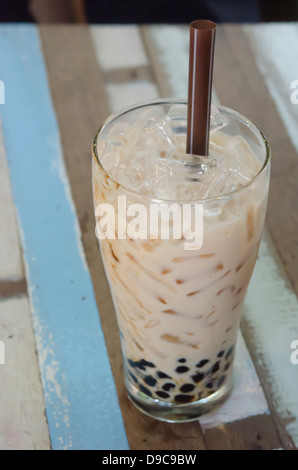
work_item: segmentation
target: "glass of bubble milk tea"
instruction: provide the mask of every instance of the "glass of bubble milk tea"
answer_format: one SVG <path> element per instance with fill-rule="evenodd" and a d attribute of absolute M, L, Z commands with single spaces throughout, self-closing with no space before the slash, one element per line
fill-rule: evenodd
<path fill-rule="evenodd" d="M 152 417 L 169 422 L 191 421 L 212 410 L 224 401 L 231 392 L 233 361 L 242 308 L 256 259 L 264 225 L 270 173 L 270 149 L 264 134 L 245 117 L 228 108 L 212 106 L 208 157 L 186 154 L 187 101 L 159 100 L 141 104 L 109 117 L 95 136 L 93 147 L 93 187 L 97 234 L 106 273 L 115 307 L 120 334 L 126 387 L 129 398 L 139 410 Z"/>

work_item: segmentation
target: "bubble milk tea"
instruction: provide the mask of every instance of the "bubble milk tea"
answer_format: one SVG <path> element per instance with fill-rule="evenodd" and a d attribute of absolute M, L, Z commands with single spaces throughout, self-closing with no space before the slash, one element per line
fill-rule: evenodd
<path fill-rule="evenodd" d="M 116 311 L 121 341 L 125 381 L 129 397 L 143 412 L 167 421 L 188 421 L 208 412 L 227 397 L 231 390 L 233 359 L 243 304 L 256 259 L 264 225 L 269 181 L 269 150 L 265 137 L 253 124 L 237 113 L 226 108 L 212 108 L 209 157 L 199 157 L 185 154 L 187 108 L 185 103 L 162 101 L 155 104 L 144 105 L 110 118 L 97 135 L 94 143 L 93 176 L 94 203 L 97 217 L 97 229 L 101 233 L 100 248 Z M 196 242 L 188 244 L 187 232 L 192 234 L 188 219 L 180 238 L 164 237 L 157 231 L 152 239 L 147 229 L 147 237 L 140 237 L 140 232 L 123 231 L 125 217 L 132 222 L 126 210 L 141 205 L 144 209 L 138 218 L 139 226 L 147 213 L 146 221 L 150 227 L 150 206 L 161 204 L 174 210 L 164 212 L 173 214 L 188 205 L 193 216 L 195 206 L 202 208 L 202 243 L 196 247 Z M 126 214 L 120 213 L 119 200 L 125 200 Z M 173 227 L 173 217 L 169 217 L 169 224 Z M 119 236 L 120 227 L 123 233 Z"/>

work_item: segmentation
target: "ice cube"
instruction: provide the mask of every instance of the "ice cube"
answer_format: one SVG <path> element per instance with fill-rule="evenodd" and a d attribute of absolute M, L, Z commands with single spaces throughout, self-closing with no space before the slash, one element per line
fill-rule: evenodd
<path fill-rule="evenodd" d="M 134 128 L 135 132 L 135 136 L 131 145 L 135 148 L 152 148 L 160 150 L 168 150 L 175 151 L 175 143 L 173 134 L 171 129 L 166 119 L 163 118 L 163 116 L 159 116 L 157 111 L 153 114 L 146 111 L 137 119 L 137 129 Z"/>
<path fill-rule="evenodd" d="M 172 105 L 169 109 L 165 118 L 165 125 L 166 131 L 171 141 L 177 150 L 182 152 L 185 151 L 186 142 L 187 122 L 187 106 L 176 105 Z"/>
<path fill-rule="evenodd" d="M 114 169 L 114 177 L 118 183 L 122 185 L 126 188 L 134 191 L 145 192 L 147 185 L 147 176 L 148 172 L 147 165 L 147 155 L 143 152 L 136 152 L 136 153 L 127 157 L 120 162 Z"/>
<path fill-rule="evenodd" d="M 113 146 L 119 147 L 123 145 L 127 145 L 128 141 L 131 136 L 131 129 L 128 123 L 126 122 L 118 122 L 113 125 L 109 131 L 107 137 L 107 141 Z"/>
<path fill-rule="evenodd" d="M 227 116 L 221 113 L 218 108 L 214 105 L 211 105 L 210 126 L 210 134 L 211 134 L 222 129 L 228 125 L 229 124 L 229 120 Z"/>
<path fill-rule="evenodd" d="M 179 161 L 172 159 L 166 159 L 156 158 L 152 166 L 148 175 L 148 180 L 150 193 L 151 197 L 158 198 L 156 199 L 175 200 L 177 197 L 177 182 L 181 176 L 180 175 L 181 171 L 183 170 Z"/>

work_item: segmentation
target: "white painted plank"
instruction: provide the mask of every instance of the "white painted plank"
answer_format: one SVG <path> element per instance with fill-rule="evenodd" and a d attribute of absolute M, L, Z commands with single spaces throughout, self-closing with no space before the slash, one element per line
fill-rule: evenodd
<path fill-rule="evenodd" d="M 298 365 L 292 364 L 291 359 L 292 350 L 291 345 L 292 341 L 298 340 L 298 303 L 297 298 L 286 279 L 286 275 L 271 244 L 265 239 L 260 248 L 259 258 L 248 291 L 244 315 L 252 333 L 256 350 L 257 364 L 267 371 L 266 379 L 271 385 L 271 393 L 277 412 L 286 424 L 286 428 L 294 443 L 298 448 Z"/>
<path fill-rule="evenodd" d="M 286 428 L 295 445 L 298 446 L 298 366 L 291 363 L 290 357 L 292 352 L 291 347 L 292 341 L 298 340 L 298 303 L 297 298 L 291 287 L 285 280 L 286 276 L 281 263 L 276 263 L 270 254 L 270 246 L 263 244 L 260 253 L 263 261 L 253 280 L 250 289 L 250 304 L 245 316 L 253 331 L 258 345 L 258 355 L 260 364 L 268 370 L 269 379 L 272 384 L 272 392 L 277 409 L 281 417 L 287 423 Z M 257 66 L 267 86 L 269 92 L 278 110 L 293 145 L 298 153 L 298 105 L 291 102 L 291 82 L 298 79 L 298 28 L 297 24 L 281 23 L 258 26 L 245 26 L 244 30 L 251 43 Z M 262 291 L 257 283 L 262 279 Z M 275 252 L 275 259 L 278 259 Z"/>
<path fill-rule="evenodd" d="M 143 66 L 149 64 L 148 58 L 146 54 L 138 27 L 134 26 L 126 26 L 111 25 L 107 26 L 91 26 L 91 32 L 93 41 L 99 66 L 105 72 L 112 70 L 116 71 L 122 68 Z M 116 112 L 127 106 L 148 100 L 158 98 L 159 94 L 157 86 L 149 79 L 145 80 L 141 79 L 122 83 L 107 83 L 106 88 L 111 112 Z"/>
<path fill-rule="evenodd" d="M 158 25 L 153 25 L 147 32 L 150 37 L 151 41 L 153 41 L 159 53 L 156 59 L 161 64 L 169 86 L 172 92 L 168 97 L 182 98 L 187 98 L 188 74 L 188 62 L 189 40 L 189 32 L 187 28 L 182 28 L 181 26 L 169 25 L 162 26 Z"/>
<path fill-rule="evenodd" d="M 139 81 L 135 82 L 131 82 L 120 84 L 111 83 L 106 86 L 107 94 L 108 92 L 109 105 L 111 112 L 116 112 L 126 107 L 148 100 L 154 99 L 159 97 L 158 91 L 156 86 L 152 83 L 148 81 Z"/>
<path fill-rule="evenodd" d="M 244 27 L 244 31 L 251 43 L 257 66 L 277 107 L 293 145 L 298 153 L 298 135 L 297 131 L 298 121 L 298 105 L 291 102 L 291 94 L 295 91 L 291 88 L 291 84 L 294 80 L 298 80 L 298 24 L 280 23 L 276 24 L 247 26 Z"/>
<path fill-rule="evenodd" d="M 1 385 L 0 404 L 0 450 L 43 450 L 50 449 L 50 442 L 48 428 L 44 411 L 43 394 L 40 381 L 38 362 L 35 349 L 35 344 L 31 321 L 30 309 L 27 296 L 23 296 L 0 301 L 0 338 L 5 348 L 5 364 L 0 365 L 0 381 Z"/>
<path fill-rule="evenodd" d="M 120 68 L 135 67 L 143 65 L 148 65 L 148 59 L 143 45 L 138 27 L 133 25 L 99 25 L 92 25 L 90 29 L 93 40 L 96 45 L 96 55 L 103 71 L 110 71 Z"/>
<path fill-rule="evenodd" d="M 20 245 L 17 229 L 16 218 L 13 202 L 8 167 L 4 147 L 3 137 L 0 122 L 0 248 L 0 279 L 3 280 L 18 281 L 24 277 Z"/>

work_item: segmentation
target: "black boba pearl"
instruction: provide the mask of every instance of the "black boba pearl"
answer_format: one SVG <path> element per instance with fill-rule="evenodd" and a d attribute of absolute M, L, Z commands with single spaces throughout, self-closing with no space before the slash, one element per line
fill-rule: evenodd
<path fill-rule="evenodd" d="M 139 360 L 139 365 L 146 367 L 154 368 L 155 366 L 155 364 L 144 359 L 143 358 L 140 362 Z"/>
<path fill-rule="evenodd" d="M 217 357 L 220 358 L 223 356 L 225 351 L 223 350 L 222 350 L 218 353 Z"/>
<path fill-rule="evenodd" d="M 179 366 L 176 368 L 176 372 L 179 373 L 183 373 L 188 371 L 189 369 L 188 367 L 184 366 Z"/>
<path fill-rule="evenodd" d="M 192 384 L 185 384 L 181 386 L 180 389 L 181 392 L 186 393 L 193 391 L 195 388 L 196 387 Z"/>
<path fill-rule="evenodd" d="M 153 396 L 152 395 L 151 391 L 147 389 L 147 388 L 140 384 L 140 391 L 141 391 L 145 394 L 149 396 Z"/>
<path fill-rule="evenodd" d="M 130 372 L 129 373 L 129 374 L 132 379 L 135 383 L 138 383 L 138 380 L 135 376 L 135 375 Z"/>
<path fill-rule="evenodd" d="M 220 367 L 220 361 L 217 361 L 214 365 L 212 369 L 213 374 L 214 373 L 218 371 Z"/>
<path fill-rule="evenodd" d="M 131 359 L 127 359 L 128 364 L 133 368 L 137 367 L 136 366 L 136 363 L 132 360 Z"/>
<path fill-rule="evenodd" d="M 205 384 L 205 387 L 211 389 L 213 386 L 213 382 L 209 382 Z"/>
<path fill-rule="evenodd" d="M 201 368 L 209 362 L 209 361 L 208 359 L 204 359 L 202 360 L 197 364 L 196 365 L 197 368 Z"/>
<path fill-rule="evenodd" d="M 169 398 L 170 395 L 167 393 L 163 391 L 158 391 L 156 392 L 155 392 L 157 396 L 161 397 L 159 398 L 165 398 L 163 399 Z"/>
<path fill-rule="evenodd" d="M 141 361 L 134 361 L 130 359 L 128 359 L 128 361 L 129 365 L 133 368 L 137 368 L 141 370 L 145 371 L 145 369 L 144 365 L 142 365 Z"/>
<path fill-rule="evenodd" d="M 220 387 L 224 382 L 226 378 L 226 377 L 224 374 L 218 381 L 217 386 Z"/>
<path fill-rule="evenodd" d="M 169 379 L 172 378 L 165 373 L 161 371 L 158 371 L 157 374 L 158 377 L 162 379 L 165 378 L 165 379 L 167 378 Z"/>
<path fill-rule="evenodd" d="M 173 383 L 166 383 L 162 386 L 163 390 L 167 391 L 171 391 L 170 390 L 175 388 L 177 386 Z"/>
<path fill-rule="evenodd" d="M 232 363 L 227 363 L 224 368 L 224 371 L 228 370 L 231 364 Z"/>
<path fill-rule="evenodd" d="M 231 346 L 227 352 L 225 356 L 225 359 L 227 359 L 232 355 L 234 348 L 234 346 Z"/>
<path fill-rule="evenodd" d="M 202 373 L 198 373 L 194 375 L 193 374 L 192 378 L 195 383 L 199 383 L 204 378 L 204 374 Z"/>
<path fill-rule="evenodd" d="M 185 358 L 182 358 L 178 359 L 178 362 L 181 363 L 185 363 L 186 361 L 186 359 Z"/>
<path fill-rule="evenodd" d="M 174 398 L 176 402 L 181 403 L 188 403 L 192 401 L 194 397 L 193 395 L 188 395 L 182 394 L 184 395 L 176 395 Z"/>
<path fill-rule="evenodd" d="M 147 385 L 151 386 L 155 386 L 157 382 L 156 379 L 149 375 L 145 377 L 144 376 L 144 381 Z"/>

